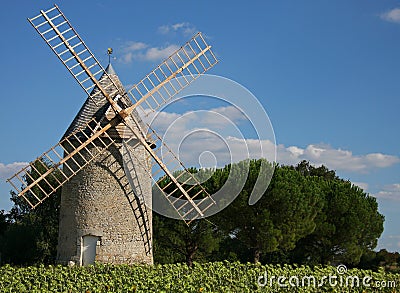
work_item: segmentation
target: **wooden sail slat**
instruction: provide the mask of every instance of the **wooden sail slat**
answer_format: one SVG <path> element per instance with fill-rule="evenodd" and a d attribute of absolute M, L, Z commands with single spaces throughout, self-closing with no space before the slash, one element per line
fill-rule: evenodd
<path fill-rule="evenodd" d="M 184 206 L 189 205 L 188 209 L 172 205 L 184 221 L 189 216 L 198 218 L 204 216 L 204 210 L 193 200 L 201 194 L 211 202 L 215 204 L 213 200 L 196 179 L 185 167 L 154 131 L 147 135 L 144 134 L 141 125 L 133 112 L 139 107 L 143 110 L 155 111 L 167 102 L 175 95 L 206 71 L 215 65 L 218 61 L 201 34 L 197 34 L 183 46 L 165 60 L 129 91 L 132 101 L 131 105 L 125 104 L 119 105 L 115 99 L 118 95 L 122 96 L 126 93 L 119 88 L 93 55 L 56 4 L 54 7 L 46 11 L 41 10 L 39 15 L 29 19 L 29 21 L 89 96 L 94 95 L 103 95 L 107 100 L 111 108 L 99 122 L 94 118 L 76 131 L 64 138 L 56 145 L 8 180 L 20 195 L 34 208 L 59 188 L 73 176 L 102 153 L 111 145 L 116 143 L 116 139 L 124 138 L 145 148 L 150 157 L 170 180 L 173 186 L 173 194 L 177 193 L 179 198 L 185 200 Z M 161 146 L 168 150 L 167 154 L 172 160 L 165 162 L 165 156 L 160 157 L 156 154 Z M 190 177 L 182 183 L 177 179 L 183 174 L 176 173 L 179 169 Z M 103 86 L 99 81 L 99 76 L 105 76 L 109 81 L 107 86 Z M 192 183 L 201 190 L 194 195 L 187 193 L 194 188 Z M 147 162 L 141 162 L 146 168 L 151 173 Z M 201 59 L 207 60 L 207 66 L 202 63 Z M 167 165 L 174 165 L 173 169 L 169 169 Z M 200 63 L 203 70 L 197 70 Z M 64 153 L 62 159 L 59 153 Z M 191 186 L 187 184 L 190 180 Z"/>

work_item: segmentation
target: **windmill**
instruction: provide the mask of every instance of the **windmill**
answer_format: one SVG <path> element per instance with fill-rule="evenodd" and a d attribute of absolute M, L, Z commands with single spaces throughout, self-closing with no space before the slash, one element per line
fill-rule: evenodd
<path fill-rule="evenodd" d="M 152 263 L 151 193 L 154 186 L 162 193 L 165 200 L 181 219 L 188 223 L 204 216 L 205 211 L 215 206 L 215 202 L 197 180 L 163 141 L 158 133 L 138 115 L 138 109 L 144 114 L 157 111 L 183 89 L 218 62 L 202 34 L 198 33 L 128 91 L 124 89 L 111 65 L 104 69 L 86 45 L 56 4 L 47 10 L 28 20 L 84 90 L 88 98 L 60 141 L 8 180 L 18 196 L 23 198 L 33 210 L 62 186 L 57 261 L 63 263 L 89 264 L 95 261 L 111 263 Z M 160 178 L 169 181 L 165 186 L 159 186 Z"/>

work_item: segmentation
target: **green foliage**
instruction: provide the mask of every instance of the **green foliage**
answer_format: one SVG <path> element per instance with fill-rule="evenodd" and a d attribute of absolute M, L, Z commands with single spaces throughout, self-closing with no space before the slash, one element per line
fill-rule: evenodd
<path fill-rule="evenodd" d="M 360 261 L 362 255 L 376 247 L 377 241 L 383 230 L 384 217 L 378 211 L 378 205 L 375 198 L 367 194 L 360 188 L 351 184 L 351 182 L 340 179 L 331 171 L 322 166 L 318 168 L 313 167 L 304 162 L 298 165 L 296 169 L 309 178 L 318 184 L 321 191 L 319 194 L 319 201 L 323 204 L 323 208 L 317 215 L 315 219 L 316 228 L 313 232 L 302 239 L 297 243 L 296 248 L 291 254 L 293 261 L 303 263 L 316 264 L 345 263 L 353 265 L 357 265 Z"/>
<path fill-rule="evenodd" d="M 155 262 L 160 264 L 182 262 L 186 262 L 187 266 L 192 266 L 193 261 L 206 261 L 210 259 L 213 252 L 218 249 L 221 238 L 220 233 L 211 222 L 204 220 L 198 220 L 192 221 L 188 226 L 184 221 L 169 218 L 153 212 L 153 236 L 154 258 Z M 162 188 L 166 186 L 170 183 L 170 178 L 164 177 L 158 181 L 158 185 Z M 192 168 L 188 171 L 197 175 L 195 176 L 209 176 L 204 172 Z M 191 188 L 190 195 L 198 194 L 198 188 Z M 180 196 L 181 194 L 178 190 L 173 193 L 173 196 Z M 184 174 L 180 179 L 185 182 L 187 179 Z M 165 208 L 171 208 L 168 203 L 164 203 L 169 206 Z M 168 188 L 167 193 L 172 192 Z M 173 184 L 170 189 L 174 189 Z M 153 192 L 157 192 L 155 189 Z"/>
<path fill-rule="evenodd" d="M 183 221 L 168 218 L 155 214 L 153 218 L 154 244 L 154 258 L 156 263 L 167 263 L 186 262 L 187 266 L 192 266 L 193 261 L 206 261 L 211 258 L 211 254 L 219 248 L 220 239 L 218 232 L 210 222 L 202 220 L 198 220 L 191 222 L 188 227 Z"/>
<path fill-rule="evenodd" d="M 203 184 L 210 194 L 214 194 L 224 186 L 224 192 L 230 194 L 242 179 L 245 184 L 238 197 L 220 213 L 204 220 L 197 220 L 186 226 L 183 222 L 153 214 L 154 248 L 154 258 L 157 263 L 186 262 L 189 266 L 195 261 L 202 262 L 228 259 L 232 261 L 274 263 L 326 264 L 344 263 L 355 266 L 362 260 L 361 267 L 375 269 L 379 267 L 381 255 L 371 255 L 382 232 L 384 217 L 379 213 L 376 199 L 366 194 L 359 188 L 337 177 L 335 172 L 324 167 L 314 167 L 305 161 L 295 166 L 277 166 L 268 189 L 259 201 L 253 205 L 248 204 L 249 198 L 258 177 L 267 180 L 271 168 L 259 175 L 262 160 L 247 160 L 215 170 L 197 170 L 193 167 L 190 172 L 208 179 Z M 14 208 L 7 214 L 0 211 L 0 243 L 1 263 L 19 264 L 53 263 L 56 255 L 60 194 L 60 189 L 32 212 L 24 200 L 13 194 Z M 45 171 L 46 162 L 37 161 L 35 169 L 26 179 L 28 184 Z M 43 190 L 50 189 L 59 174 L 46 178 L 49 184 L 40 185 Z M 169 178 L 163 178 L 159 182 L 161 187 L 169 184 Z M 192 189 L 192 193 L 197 193 L 198 189 Z M 40 188 L 34 193 L 41 194 Z M 226 202 L 219 205 L 225 206 Z"/>
<path fill-rule="evenodd" d="M 8 217 L 5 211 L 4 210 L 0 210 L 0 236 L 4 234 L 4 233 L 7 229 L 9 225 L 8 221 Z"/>
<path fill-rule="evenodd" d="M 196 262 L 191 268 L 184 264 L 174 264 L 149 266 L 143 265 L 100 265 L 83 267 L 43 266 L 18 268 L 7 265 L 0 268 L 0 292 L 123 292 L 250 292 L 376 292 L 396 292 L 394 286 L 400 284 L 400 274 L 388 274 L 383 271 L 377 272 L 353 269 L 341 275 L 338 274 L 335 267 L 322 267 L 318 266 L 313 268 L 307 266 L 243 264 L 237 262 L 231 263 L 226 261 L 200 264 Z M 271 287 L 269 281 L 272 276 L 290 278 L 295 278 L 292 283 L 296 285 L 296 279 L 312 276 L 317 280 L 316 285 L 306 282 L 301 286 L 285 288 L 279 287 L 276 278 Z M 370 277 L 368 283 L 369 287 L 363 287 L 362 282 L 357 286 L 346 285 L 345 281 L 340 285 L 340 276 L 344 281 L 348 276 L 357 277 L 361 280 L 365 277 Z M 338 281 L 336 286 L 332 286 L 326 279 L 319 287 L 321 279 L 327 276 L 336 276 Z M 263 277 L 266 275 L 270 278 L 266 283 Z M 386 285 L 378 287 L 377 283 Z"/>
<path fill-rule="evenodd" d="M 195 222 L 200 229 L 194 229 L 194 226 L 187 227 L 181 222 L 154 215 L 155 261 L 161 263 L 187 261 L 189 265 L 192 260 L 202 261 L 225 260 L 223 259 L 257 262 L 318 264 L 343 263 L 350 265 L 358 265 L 362 256 L 376 247 L 377 241 L 383 230 L 384 217 L 379 213 L 376 199 L 350 183 L 337 177 L 335 172 L 323 166 L 315 167 L 304 161 L 295 166 L 277 166 L 268 189 L 255 205 L 248 205 L 250 195 L 259 175 L 264 180 L 268 180 L 268 172 L 259 174 L 262 160 L 247 160 L 215 170 L 213 174 L 203 185 L 211 195 L 223 188 L 225 193 L 230 193 L 243 178 L 245 185 L 236 199 L 222 211 L 207 219 Z M 204 173 L 191 168 L 191 172 L 199 174 Z M 165 179 L 160 185 L 166 185 L 169 179 Z M 192 252 L 192 257 L 186 257 Z"/>
<path fill-rule="evenodd" d="M 317 184 L 298 172 L 287 167 L 277 167 L 270 184 L 267 190 L 263 196 L 256 204 L 252 205 L 248 204 L 249 197 L 258 175 L 261 161 L 256 161 L 250 161 L 250 171 L 244 188 L 234 202 L 218 215 L 215 217 L 215 221 L 224 230 L 227 235 L 231 235 L 234 241 L 236 239 L 243 244 L 244 248 L 249 250 L 249 258 L 243 259 L 243 261 L 250 261 L 259 262 L 261 254 L 263 254 L 279 251 L 289 251 L 294 248 L 298 240 L 304 237 L 314 231 L 315 227 L 314 219 L 323 206 L 318 200 L 320 190 Z"/>
<path fill-rule="evenodd" d="M 385 249 L 382 249 L 378 252 L 372 251 L 368 251 L 362 255 L 360 263 L 358 266 L 360 268 L 368 268 L 376 270 L 379 268 L 384 268 L 387 272 L 400 273 L 400 252 L 389 252 Z"/>
<path fill-rule="evenodd" d="M 9 213 L 5 215 L 8 223 L 7 227 L 0 236 L 0 252 L 2 257 L 1 262 L 19 265 L 26 265 L 38 263 L 42 263 L 49 264 L 55 262 L 58 232 L 59 209 L 61 192 L 58 190 L 35 209 L 31 210 L 27 202 L 22 198 L 13 193 L 11 194 L 11 198 L 14 203 L 13 207 Z M 25 182 L 28 184 L 46 170 L 45 165 L 49 163 L 36 160 L 35 165 L 36 170 L 29 172 Z M 61 175 L 56 172 L 53 175 L 46 178 L 49 184 L 55 185 L 56 178 Z M 40 197 L 45 197 L 38 187 L 34 192 Z M 48 192 L 51 187 L 47 184 L 43 184 L 42 189 Z M 28 198 L 34 196 L 31 194 L 26 194 Z"/>

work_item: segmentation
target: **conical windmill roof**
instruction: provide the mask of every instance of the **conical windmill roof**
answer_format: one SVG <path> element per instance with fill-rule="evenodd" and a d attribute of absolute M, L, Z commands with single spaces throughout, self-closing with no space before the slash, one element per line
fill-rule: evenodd
<path fill-rule="evenodd" d="M 75 117 L 63 136 L 63 138 L 67 136 L 86 125 L 92 118 L 96 117 L 98 121 L 105 115 L 111 106 L 110 104 L 102 94 L 92 95 L 97 89 L 95 88 L 90 95 L 93 97 L 88 97 Z M 114 69 L 110 63 L 106 68 L 106 72 L 122 92 L 125 93 L 125 90 L 116 73 Z M 100 77 L 99 82 L 105 87 L 112 82 L 108 79 L 106 74 L 102 74 L 104 75 Z M 127 106 L 133 105 L 130 100 L 125 94 L 120 101 Z M 137 117 L 136 110 L 132 114 Z"/>

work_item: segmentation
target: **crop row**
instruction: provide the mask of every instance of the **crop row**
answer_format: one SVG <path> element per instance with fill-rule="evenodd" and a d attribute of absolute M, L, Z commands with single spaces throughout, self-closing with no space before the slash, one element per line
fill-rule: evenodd
<path fill-rule="evenodd" d="M 97 264 L 93 266 L 81 267 L 47 266 L 14 267 L 7 265 L 0 267 L 0 292 L 204 292 L 332 292 L 400 292 L 400 275 L 387 273 L 383 271 L 376 272 L 355 269 L 347 270 L 345 266 L 333 267 L 315 267 L 283 265 L 260 265 L 222 262 L 200 264 L 196 262 L 191 269 L 184 264 L 172 264 L 148 266 L 144 265 L 109 265 Z"/>

